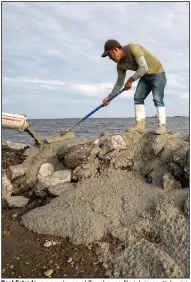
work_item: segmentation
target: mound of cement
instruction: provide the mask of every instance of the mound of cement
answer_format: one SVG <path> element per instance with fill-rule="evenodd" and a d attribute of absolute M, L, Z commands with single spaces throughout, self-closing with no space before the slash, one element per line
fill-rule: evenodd
<path fill-rule="evenodd" d="M 32 210 L 23 216 L 21 223 L 30 230 L 39 233 L 67 237 L 75 244 L 84 244 L 91 248 L 95 248 L 100 260 L 106 269 L 106 274 L 110 277 L 169 277 L 189 277 L 189 156 L 188 152 L 189 144 L 186 138 L 174 133 L 161 136 L 157 136 L 150 134 L 126 133 L 122 135 L 104 135 L 93 142 L 86 141 L 49 145 L 41 149 L 33 155 L 29 154 L 27 165 L 33 164 L 33 170 L 28 170 L 27 179 L 31 181 L 36 179 L 40 166 L 46 162 L 52 163 L 56 169 L 73 169 L 72 178 L 77 184 L 75 189 L 67 189 L 59 196 L 51 200 L 49 204 Z"/>

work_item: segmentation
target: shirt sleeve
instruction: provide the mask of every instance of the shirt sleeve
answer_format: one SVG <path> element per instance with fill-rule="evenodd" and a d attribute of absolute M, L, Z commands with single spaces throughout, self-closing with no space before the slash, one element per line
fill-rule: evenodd
<path fill-rule="evenodd" d="M 142 50 L 140 45 L 136 44 L 130 44 L 130 49 L 133 56 L 135 60 L 137 60 L 141 57 L 145 55 L 144 54 Z"/>
<path fill-rule="evenodd" d="M 148 66 L 144 57 L 145 56 L 143 56 L 139 57 L 137 60 L 136 58 L 136 62 L 138 66 L 138 68 L 135 74 L 133 75 L 132 76 L 134 80 L 136 80 L 142 77 L 148 70 Z"/>
<path fill-rule="evenodd" d="M 130 44 L 130 49 L 133 56 L 138 66 L 138 68 L 135 74 L 132 76 L 134 80 L 138 80 L 140 78 L 148 71 L 148 66 L 144 56 L 144 54 L 142 50 L 140 45 L 136 44 Z"/>
<path fill-rule="evenodd" d="M 111 95 L 113 96 L 114 95 L 123 87 L 126 74 L 126 71 L 124 70 L 117 69 L 118 77 L 116 82 L 110 94 Z"/>

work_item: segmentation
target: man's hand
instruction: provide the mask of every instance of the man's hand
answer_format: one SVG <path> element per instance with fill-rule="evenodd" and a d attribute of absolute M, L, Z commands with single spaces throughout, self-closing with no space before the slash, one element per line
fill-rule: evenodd
<path fill-rule="evenodd" d="M 109 94 L 103 101 L 104 106 L 106 106 L 110 104 L 110 102 L 105 102 L 111 97 L 113 96 Z"/>
<path fill-rule="evenodd" d="M 130 77 L 125 84 L 125 89 L 127 90 L 132 88 L 132 84 L 134 81 L 135 80 L 131 77 Z"/>

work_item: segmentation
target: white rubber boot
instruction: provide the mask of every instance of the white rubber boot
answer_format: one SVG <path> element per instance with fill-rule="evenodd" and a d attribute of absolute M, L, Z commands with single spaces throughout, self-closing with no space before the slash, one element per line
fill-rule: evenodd
<path fill-rule="evenodd" d="M 165 107 L 157 107 L 158 123 L 158 128 L 155 132 L 155 134 L 160 135 L 165 134 L 166 132 L 166 116 Z"/>
<path fill-rule="evenodd" d="M 144 133 L 145 131 L 145 108 L 143 104 L 135 104 L 135 112 L 136 126 L 131 128 L 128 128 L 125 130 L 129 132 L 136 131 L 140 133 Z"/>

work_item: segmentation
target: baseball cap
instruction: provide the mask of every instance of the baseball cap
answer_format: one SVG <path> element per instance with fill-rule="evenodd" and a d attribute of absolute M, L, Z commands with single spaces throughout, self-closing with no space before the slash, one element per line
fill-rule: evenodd
<path fill-rule="evenodd" d="M 113 49 L 114 48 L 118 48 L 122 47 L 121 45 L 117 40 L 113 39 L 110 39 L 106 41 L 104 47 L 104 53 L 100 56 L 105 57 L 108 55 L 109 51 Z"/>

